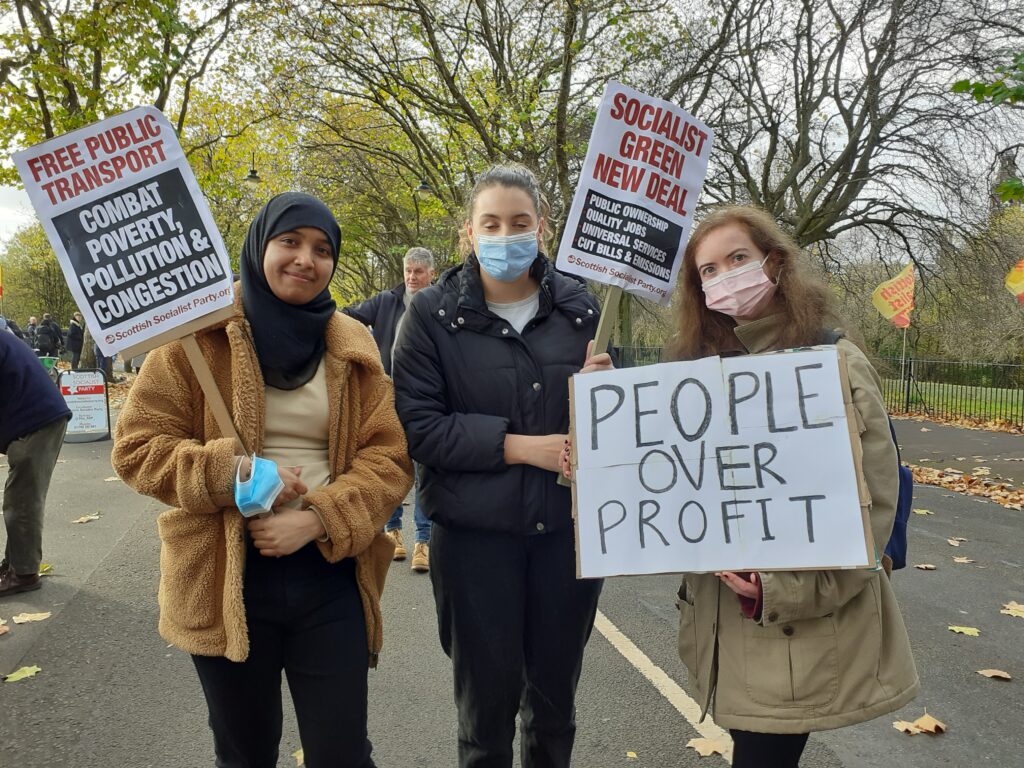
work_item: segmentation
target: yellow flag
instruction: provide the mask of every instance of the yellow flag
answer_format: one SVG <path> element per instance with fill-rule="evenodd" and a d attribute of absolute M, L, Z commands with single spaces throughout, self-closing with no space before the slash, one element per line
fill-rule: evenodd
<path fill-rule="evenodd" d="M 1024 304 L 1024 259 L 1022 259 L 1009 272 L 1005 280 L 1005 285 L 1009 292 L 1015 296 L 1020 304 Z"/>
<path fill-rule="evenodd" d="M 910 313 L 914 306 L 915 275 L 912 262 L 906 266 L 897 276 L 880 284 L 872 293 L 872 302 L 877 310 L 897 327 L 906 329 L 910 324 Z"/>

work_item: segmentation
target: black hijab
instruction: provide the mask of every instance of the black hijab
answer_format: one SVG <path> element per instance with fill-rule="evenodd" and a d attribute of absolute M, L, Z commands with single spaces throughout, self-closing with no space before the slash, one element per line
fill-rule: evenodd
<path fill-rule="evenodd" d="M 290 390 L 302 386 L 314 376 L 324 353 L 326 327 L 336 310 L 336 304 L 326 288 L 311 301 L 303 305 L 288 304 L 275 296 L 266 280 L 263 264 L 267 243 L 277 235 L 303 227 L 313 227 L 323 231 L 331 245 L 334 264 L 336 269 L 341 236 L 338 223 L 327 207 L 319 200 L 303 193 L 287 192 L 274 197 L 263 207 L 250 226 L 243 247 L 240 262 L 240 276 L 245 314 L 253 333 L 257 355 L 266 384 L 279 389 Z"/>

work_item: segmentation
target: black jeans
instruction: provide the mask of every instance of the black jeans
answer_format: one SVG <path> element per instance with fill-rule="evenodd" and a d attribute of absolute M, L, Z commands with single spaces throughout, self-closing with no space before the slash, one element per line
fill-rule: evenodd
<path fill-rule="evenodd" d="M 573 530 L 529 536 L 451 529 L 434 523 L 431 542 L 431 576 L 438 616 L 441 645 L 453 663 L 458 723 L 458 763 L 461 768 L 507 768 L 512 765 L 516 714 L 522 718 L 521 761 L 523 768 L 568 768 L 575 736 L 575 693 L 582 666 L 583 653 L 593 625 L 602 584 L 601 580 L 576 580 Z"/>
<path fill-rule="evenodd" d="M 809 734 L 771 734 L 730 729 L 734 744 L 732 768 L 797 768 Z"/>
<path fill-rule="evenodd" d="M 208 703 L 218 768 L 276 768 L 282 731 L 281 670 L 286 674 L 297 718 L 306 765 L 310 768 L 374 768 L 367 732 L 367 690 L 368 652 L 364 614 L 355 577 L 355 561 L 350 559 L 332 565 L 326 562 L 312 542 L 294 555 L 280 558 L 265 558 L 248 544 L 244 592 L 250 648 L 246 662 L 234 663 L 223 657 L 192 656 Z"/>

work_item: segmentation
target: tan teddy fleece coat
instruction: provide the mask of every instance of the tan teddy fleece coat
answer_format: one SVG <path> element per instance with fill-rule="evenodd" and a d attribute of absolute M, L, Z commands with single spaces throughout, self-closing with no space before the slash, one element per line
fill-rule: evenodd
<path fill-rule="evenodd" d="M 190 653 L 244 661 L 250 652 L 242 590 L 245 562 L 244 521 L 233 502 L 233 482 L 237 451 L 232 438 L 223 436 L 179 342 L 173 342 L 150 353 L 117 421 L 112 462 L 120 477 L 139 492 L 174 507 L 160 514 L 160 634 L 170 643 Z M 358 585 L 364 608 L 371 667 L 382 647 L 381 595 L 394 548 L 381 529 L 412 485 L 412 469 L 402 428 L 396 414 L 392 383 L 384 372 L 376 345 L 364 326 L 338 313 L 327 323 L 325 362 L 330 411 L 329 459 L 332 469 L 332 482 L 307 494 L 306 500 L 320 511 L 331 540 L 317 545 L 330 563 L 354 556 Z M 234 316 L 195 335 L 248 451 L 261 453 L 264 436 L 264 383 L 239 293 Z"/>

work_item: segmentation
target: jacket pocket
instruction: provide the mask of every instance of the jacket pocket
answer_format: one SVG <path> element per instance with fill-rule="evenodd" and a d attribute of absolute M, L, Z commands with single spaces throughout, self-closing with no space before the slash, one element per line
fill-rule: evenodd
<path fill-rule="evenodd" d="M 179 508 L 161 512 L 157 520 L 161 540 L 160 567 L 161 574 L 160 605 L 165 619 L 180 628 L 192 630 L 210 628 L 220 617 L 225 553 L 222 516 L 218 514 L 207 515 L 189 514 Z"/>
<path fill-rule="evenodd" d="M 826 706 L 835 700 L 838 690 L 838 641 L 833 616 L 790 622 L 764 627 L 751 620 L 743 620 L 746 689 L 751 699 L 758 704 L 775 707 L 817 707 Z"/>
<path fill-rule="evenodd" d="M 684 581 L 678 593 L 679 599 L 677 603 L 680 613 L 678 637 L 678 651 L 680 658 L 689 671 L 691 681 L 699 680 L 697 645 L 697 633 L 695 607 L 692 601 L 692 595 L 689 594 Z"/>

